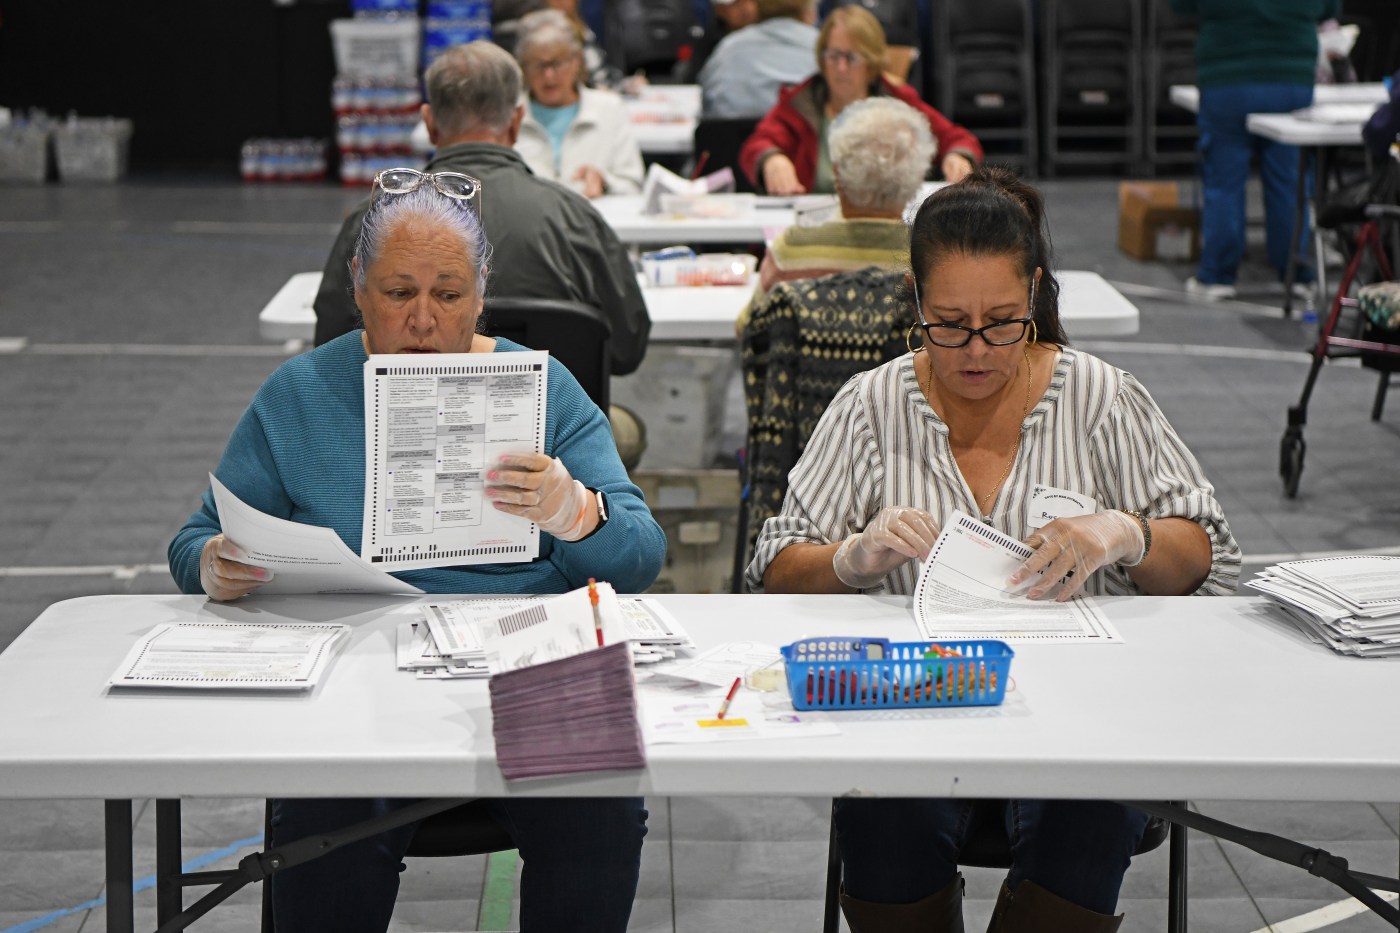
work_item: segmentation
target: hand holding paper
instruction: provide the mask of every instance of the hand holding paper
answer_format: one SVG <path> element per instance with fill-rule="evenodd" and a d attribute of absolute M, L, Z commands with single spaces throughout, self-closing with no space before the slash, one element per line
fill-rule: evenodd
<path fill-rule="evenodd" d="M 930 515 L 919 509 L 903 507 L 885 507 L 859 534 L 848 537 L 833 556 L 833 569 L 840 581 L 856 589 L 864 589 L 878 585 L 887 575 L 910 559 L 925 559 L 939 536 L 938 528 Z"/>
<path fill-rule="evenodd" d="M 487 493 L 496 509 L 520 516 L 538 524 L 541 530 L 565 541 L 577 541 L 592 530 L 597 521 L 589 521 L 590 492 L 579 481 L 574 479 L 560 460 L 541 454 L 513 454 L 500 457 L 500 467 L 487 473 Z"/>
<path fill-rule="evenodd" d="M 1141 527 L 1133 518 L 1118 510 L 1105 510 L 1094 514 L 1057 519 L 1032 533 L 1024 542 L 1037 550 L 1010 577 L 1009 584 L 1014 588 L 1044 572 L 1027 593 L 1033 600 L 1053 596 L 1060 602 L 1068 600 L 1081 588 L 1092 573 L 1104 566 L 1122 561 L 1135 560 L 1143 552 L 1144 542 Z"/>
<path fill-rule="evenodd" d="M 273 579 L 273 573 L 265 568 L 254 566 L 248 563 L 249 556 L 245 550 L 221 533 L 207 540 L 201 552 L 200 563 L 200 579 L 202 588 L 209 597 L 217 601 L 230 601 L 246 595 Z"/>

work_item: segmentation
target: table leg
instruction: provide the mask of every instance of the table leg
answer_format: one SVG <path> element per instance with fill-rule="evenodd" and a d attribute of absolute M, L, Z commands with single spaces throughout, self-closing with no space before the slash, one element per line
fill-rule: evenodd
<path fill-rule="evenodd" d="M 182 858 L 181 841 L 181 805 L 179 799 L 156 801 L 156 881 L 157 925 L 163 925 L 183 911 L 182 888 L 179 882 Z"/>
<path fill-rule="evenodd" d="M 1326 147 L 1320 147 L 1317 152 L 1315 163 L 1316 176 L 1314 182 L 1312 203 L 1313 239 L 1315 258 L 1314 310 L 1323 307 L 1325 303 L 1326 287 L 1326 271 L 1324 243 L 1321 229 L 1317 224 L 1317 205 L 1323 203 L 1327 181 L 1328 163 L 1332 151 Z"/>
<path fill-rule="evenodd" d="M 130 799 L 104 801 L 106 863 L 107 933 L 134 933 L 132 815 L 132 803 Z"/>
<path fill-rule="evenodd" d="M 1293 290 L 1299 258 L 1299 243 L 1307 217 L 1306 184 L 1308 169 L 1308 147 L 1299 146 L 1299 160 L 1294 221 L 1288 246 L 1289 257 L 1285 272 L 1284 287 L 1283 310 L 1285 317 L 1291 317 L 1292 310 Z"/>

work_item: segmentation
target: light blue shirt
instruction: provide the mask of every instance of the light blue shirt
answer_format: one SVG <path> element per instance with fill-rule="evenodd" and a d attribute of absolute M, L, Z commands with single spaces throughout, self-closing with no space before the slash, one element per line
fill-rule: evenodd
<path fill-rule="evenodd" d="M 724 38 L 715 49 L 698 76 L 702 91 L 702 112 L 705 117 L 761 117 L 776 105 L 782 86 L 799 83 L 817 71 L 815 51 L 818 31 L 815 26 L 787 17 L 778 17 L 745 27 Z"/>
<path fill-rule="evenodd" d="M 578 115 L 580 108 L 580 102 L 576 100 L 573 104 L 563 107 L 549 107 L 531 100 L 529 104 L 532 116 L 545 130 L 552 144 L 555 166 L 559 165 L 564 137 Z"/>

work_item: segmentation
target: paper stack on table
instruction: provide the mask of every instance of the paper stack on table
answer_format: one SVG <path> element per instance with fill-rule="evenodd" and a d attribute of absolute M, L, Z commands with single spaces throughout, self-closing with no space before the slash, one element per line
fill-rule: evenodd
<path fill-rule="evenodd" d="M 497 762 L 504 776 L 511 780 L 595 771 L 644 768 L 646 760 L 638 717 L 631 657 L 624 643 L 617 643 L 568 657 L 492 676 L 490 690 Z"/>
<path fill-rule="evenodd" d="M 1244 585 L 1268 595 L 1285 615 L 1313 641 L 1324 644 L 1340 654 L 1363 657 L 1400 656 L 1400 556 L 1358 555 L 1293 561 L 1270 566 Z"/>
<path fill-rule="evenodd" d="M 423 621 L 401 623 L 398 632 L 398 669 L 414 671 L 421 680 L 461 677 L 478 678 L 489 675 L 482 639 L 483 627 L 502 616 L 543 605 L 547 599 L 534 597 L 468 599 L 428 604 L 422 607 Z M 631 597 L 615 598 L 616 616 L 614 622 L 621 634 L 615 640 L 625 640 L 630 647 L 636 664 L 644 664 L 674 658 L 677 649 L 695 647 L 693 642 L 677 620 L 655 600 Z"/>
<path fill-rule="evenodd" d="M 140 639 L 108 682 L 113 687 L 301 691 L 314 689 L 342 643 L 348 639 L 349 627 L 342 624 L 318 623 L 252 623 L 200 622 L 161 624 Z"/>

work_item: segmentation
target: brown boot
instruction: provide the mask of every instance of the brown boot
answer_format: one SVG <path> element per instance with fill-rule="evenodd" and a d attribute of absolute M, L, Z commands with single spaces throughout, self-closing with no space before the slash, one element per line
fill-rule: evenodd
<path fill-rule="evenodd" d="M 904 904 L 873 903 L 856 899 L 843 892 L 840 896 L 841 909 L 852 933 L 963 933 L 964 929 L 962 917 L 963 877 L 959 874 L 942 889 L 916 902 Z"/>
<path fill-rule="evenodd" d="M 1014 893 L 1003 882 L 988 928 L 988 933 L 1116 933 L 1124 915 L 1111 916 L 1098 913 L 1078 906 L 1029 881 L 1021 881 Z"/>

